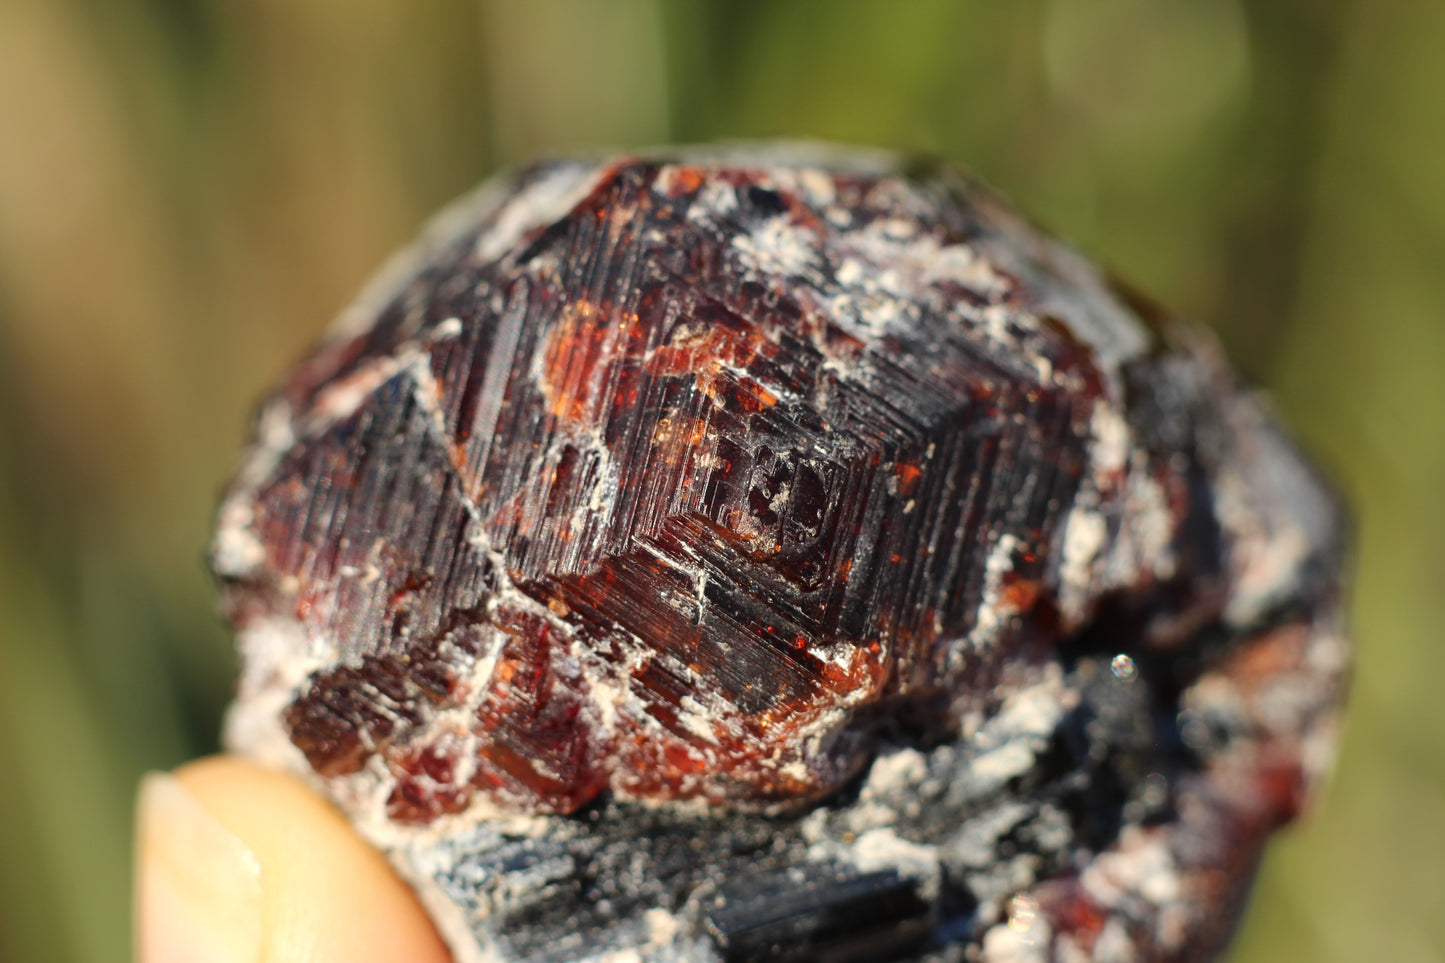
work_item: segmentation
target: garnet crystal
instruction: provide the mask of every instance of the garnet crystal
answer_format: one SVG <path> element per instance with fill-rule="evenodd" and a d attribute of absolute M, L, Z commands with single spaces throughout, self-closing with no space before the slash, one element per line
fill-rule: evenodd
<path fill-rule="evenodd" d="M 256 443 L 223 507 L 214 558 L 245 666 L 227 737 L 235 748 L 310 774 L 417 887 L 461 960 L 1204 960 L 1226 940 L 1267 833 L 1296 813 L 1327 765 L 1346 654 L 1338 617 L 1339 527 L 1330 497 L 1201 335 L 1140 312 L 1078 256 L 1033 230 L 986 189 L 944 171 L 903 172 L 887 157 L 778 148 L 539 165 L 489 185 L 438 220 L 419 247 L 391 266 L 262 410 Z"/>

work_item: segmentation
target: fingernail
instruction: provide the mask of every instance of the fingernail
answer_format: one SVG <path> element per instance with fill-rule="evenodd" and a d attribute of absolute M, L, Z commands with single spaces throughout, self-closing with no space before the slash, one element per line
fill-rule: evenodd
<path fill-rule="evenodd" d="M 145 776 L 140 785 L 137 809 L 136 934 L 138 963 L 257 963 L 261 956 L 263 932 L 260 866 L 254 854 L 171 775 L 156 773 Z"/>

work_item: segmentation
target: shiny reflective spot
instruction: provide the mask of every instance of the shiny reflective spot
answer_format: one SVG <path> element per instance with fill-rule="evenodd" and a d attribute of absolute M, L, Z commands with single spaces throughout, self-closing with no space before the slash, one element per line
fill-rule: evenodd
<path fill-rule="evenodd" d="M 1115 656 L 1110 663 L 1111 670 L 1116 678 L 1126 682 L 1133 681 L 1137 676 L 1137 667 L 1133 659 L 1129 655 L 1121 653 Z"/>
<path fill-rule="evenodd" d="M 1049 928 L 1044 920 L 1040 918 L 1038 902 L 1031 897 L 1020 894 L 1010 900 L 1008 925 L 1011 930 L 1030 946 L 1041 945 L 1048 937 Z"/>

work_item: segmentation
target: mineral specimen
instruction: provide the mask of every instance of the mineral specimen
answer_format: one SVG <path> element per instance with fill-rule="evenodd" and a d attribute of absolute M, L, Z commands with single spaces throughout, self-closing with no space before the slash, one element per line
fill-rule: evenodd
<path fill-rule="evenodd" d="M 223 505 L 213 556 L 245 667 L 227 738 L 234 748 L 308 774 L 414 884 L 461 961 L 1209 960 L 1227 940 L 1267 834 L 1297 813 L 1328 766 L 1347 657 L 1339 616 L 1340 531 L 1332 499 L 1203 335 L 1151 311 L 970 180 L 868 154 L 776 147 L 541 164 L 487 186 L 452 210 L 379 279 L 262 409 L 256 442 Z"/>

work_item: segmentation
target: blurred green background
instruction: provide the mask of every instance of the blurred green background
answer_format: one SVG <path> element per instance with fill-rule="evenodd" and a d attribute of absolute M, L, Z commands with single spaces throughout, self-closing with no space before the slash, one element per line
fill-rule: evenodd
<path fill-rule="evenodd" d="M 1337 779 L 1314 818 L 1275 845 L 1233 960 L 1416 961 L 1445 960 L 1445 645 L 1445 377 L 1445 5 L 1434 0 L 831 0 L 815 3 L 755 0 L 0 0 L 0 961 L 119 961 L 129 957 L 129 828 L 137 776 L 212 750 L 233 667 L 202 562 L 214 501 L 239 449 L 251 406 L 376 266 L 432 209 L 497 168 L 543 150 L 741 137 L 813 136 L 926 151 L 965 162 L 1039 218 L 1184 314 L 1215 326 L 1244 371 L 1270 388 L 1285 418 L 1349 493 L 1356 511 L 1358 675 Z"/>

